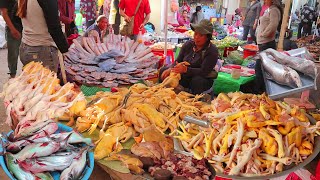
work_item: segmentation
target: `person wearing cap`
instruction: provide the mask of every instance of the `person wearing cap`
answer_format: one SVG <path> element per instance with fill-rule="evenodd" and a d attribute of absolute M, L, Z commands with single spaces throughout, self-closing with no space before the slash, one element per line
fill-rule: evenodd
<path fill-rule="evenodd" d="M 180 73 L 181 75 L 180 85 L 184 88 L 190 90 L 191 93 L 196 94 L 200 94 L 210 89 L 213 85 L 213 81 L 217 76 L 217 72 L 214 71 L 214 68 L 217 62 L 218 58 L 218 49 L 210 41 L 212 37 L 213 29 L 212 23 L 209 20 L 205 19 L 201 20 L 199 24 L 191 24 L 191 28 L 194 32 L 194 39 L 186 42 L 182 47 L 180 52 L 174 64 L 170 67 L 164 67 L 160 70 L 160 74 L 159 76 L 161 81 L 168 77 L 171 72 Z M 177 64 L 183 62 L 187 62 L 191 65 L 188 66 Z"/>

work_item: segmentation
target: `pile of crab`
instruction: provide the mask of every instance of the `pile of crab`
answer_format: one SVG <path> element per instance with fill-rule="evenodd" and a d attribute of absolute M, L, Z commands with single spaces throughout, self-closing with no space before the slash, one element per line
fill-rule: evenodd
<path fill-rule="evenodd" d="M 211 126 L 207 128 L 198 126 L 193 124 L 179 123 L 180 129 L 173 133 L 176 138 L 180 139 L 183 147 L 186 151 L 192 152 L 197 159 L 207 158 L 214 167 L 217 172 L 232 175 L 252 177 L 253 176 L 263 176 L 283 171 L 286 166 L 303 162 L 314 151 L 315 139 L 320 127 L 319 121 L 316 125 L 311 125 L 308 118 L 302 110 L 296 107 L 291 107 L 281 102 L 276 102 L 270 99 L 265 94 L 259 95 L 238 93 L 220 94 L 212 103 L 213 112 L 204 114 L 202 118 L 207 119 L 211 122 Z"/>

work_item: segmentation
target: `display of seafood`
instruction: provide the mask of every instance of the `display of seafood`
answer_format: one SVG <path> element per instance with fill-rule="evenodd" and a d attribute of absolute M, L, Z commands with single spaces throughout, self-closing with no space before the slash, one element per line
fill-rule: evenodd
<path fill-rule="evenodd" d="M 315 79 L 318 74 L 316 65 L 315 64 L 313 61 L 305 59 L 298 57 L 294 57 L 286 55 L 277 51 L 273 49 L 270 48 L 264 51 L 264 52 L 273 57 L 275 61 L 281 64 L 291 68 Z"/>
<path fill-rule="evenodd" d="M 16 130 L 15 135 L 19 134 L 27 127 L 32 126 L 48 119 L 52 119 L 61 116 L 67 111 L 71 114 L 77 114 L 85 108 L 86 102 L 85 98 L 82 92 L 71 83 L 67 83 L 63 86 L 61 86 L 56 74 L 48 69 L 42 66 L 42 64 L 38 62 L 31 62 L 23 67 L 23 72 L 18 77 L 10 79 L 4 86 L 1 95 L 4 99 L 7 117 L 6 123 Z"/>
<path fill-rule="evenodd" d="M 146 79 L 157 72 L 157 64 L 159 60 L 151 51 L 151 48 L 145 46 L 142 42 L 130 40 L 129 38 L 120 36 L 121 35 L 108 34 L 106 43 L 95 42 L 94 37 L 82 37 L 80 41 L 76 40 L 73 40 L 74 44 L 70 47 L 68 52 L 64 54 L 64 62 L 67 74 L 73 81 L 86 85 L 108 87 L 116 87 L 120 84 L 132 84 L 138 82 L 139 80 Z"/>
<path fill-rule="evenodd" d="M 293 88 L 300 87 L 302 87 L 302 83 L 299 75 L 295 70 L 291 68 L 281 64 L 275 61 L 268 56 L 266 52 L 262 52 L 261 51 L 260 56 L 262 60 L 262 64 L 266 72 L 266 78 L 274 81 L 278 83 L 278 84 L 285 85 L 289 86 Z"/>
<path fill-rule="evenodd" d="M 211 121 L 211 126 L 207 128 L 192 124 L 180 123 L 180 130 L 176 130 L 176 138 L 180 139 L 183 147 L 186 151 L 192 152 L 197 159 L 207 158 L 217 172 L 226 174 L 251 177 L 268 175 L 283 171 L 287 165 L 298 164 L 304 161 L 314 150 L 315 136 L 319 133 L 320 125 L 319 121 L 316 125 L 311 125 L 304 112 L 297 107 L 291 107 L 281 102 L 276 102 L 267 97 L 265 94 L 260 95 L 246 94 L 238 92 L 226 94 L 221 93 L 212 103 L 213 112 L 204 114 L 202 118 Z"/>
<path fill-rule="evenodd" d="M 314 37 L 313 35 L 309 35 L 311 36 L 303 37 L 301 38 L 296 40 L 297 45 L 301 48 L 306 47 L 313 57 L 314 59 L 318 60 L 320 56 L 320 37 Z"/>
<path fill-rule="evenodd" d="M 117 145 L 126 141 L 132 137 L 137 137 L 146 130 L 145 129 L 153 125 L 161 132 L 165 132 L 169 129 L 171 132 L 175 130 L 178 124 L 185 115 L 192 115 L 196 117 L 200 117 L 202 113 L 208 112 L 212 111 L 210 105 L 199 101 L 202 95 L 195 96 L 185 92 L 175 93 L 172 88 L 166 88 L 166 86 L 175 87 L 179 84 L 180 74 L 171 74 L 163 83 L 150 87 L 143 84 L 135 84 L 128 89 L 126 88 L 118 88 L 118 92 L 102 92 L 95 95 L 85 111 L 81 112 L 76 122 L 76 129 L 80 132 L 89 131 L 90 135 L 98 126 L 101 128 L 100 133 L 100 140 L 95 149 L 95 159 L 101 159 L 109 155 L 113 152 L 117 150 Z"/>
<path fill-rule="evenodd" d="M 79 134 L 74 131 L 53 134 L 58 128 L 58 124 L 52 120 L 47 120 L 45 125 L 41 130 L 31 127 L 25 129 L 28 133 L 18 134 L 18 137 L 2 137 L 3 144 L 6 151 L 5 155 L 6 164 L 8 169 L 15 178 L 19 180 L 32 180 L 45 178 L 46 179 L 53 179 L 49 172 L 57 171 L 61 171 L 60 180 L 75 179 L 79 179 L 82 175 L 87 163 L 87 155 L 89 148 L 92 144 L 90 139 L 84 138 Z M 44 129 L 53 129 L 53 131 L 48 131 Z"/>

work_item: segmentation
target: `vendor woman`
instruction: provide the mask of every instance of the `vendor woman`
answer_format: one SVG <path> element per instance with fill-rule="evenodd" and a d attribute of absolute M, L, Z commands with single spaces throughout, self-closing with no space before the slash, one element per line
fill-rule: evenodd
<path fill-rule="evenodd" d="M 205 20 L 201 20 L 199 24 L 191 24 L 191 28 L 194 32 L 194 40 L 190 40 L 183 45 L 177 59 L 172 67 L 165 67 L 160 70 L 160 76 L 161 80 L 163 80 L 170 75 L 171 72 L 181 73 L 180 85 L 184 88 L 190 90 L 191 93 L 196 94 L 200 94 L 208 90 L 212 87 L 214 78 L 217 78 L 217 73 L 213 70 L 216 64 L 218 59 L 218 51 L 215 45 L 213 45 L 210 41 L 212 37 L 213 30 L 213 26 L 209 20 L 203 19 Z M 178 66 L 177 64 L 183 62 L 187 62 L 191 65 L 186 66 L 179 64 Z"/>

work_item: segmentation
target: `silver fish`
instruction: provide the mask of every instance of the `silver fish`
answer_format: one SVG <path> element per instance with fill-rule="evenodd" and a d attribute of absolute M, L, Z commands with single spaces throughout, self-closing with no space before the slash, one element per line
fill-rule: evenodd
<path fill-rule="evenodd" d="M 288 56 L 277 51 L 273 49 L 268 49 L 263 52 L 265 52 L 269 55 L 273 56 L 277 62 L 283 65 L 287 66 L 296 70 L 304 74 L 313 78 L 316 78 L 317 74 L 317 68 L 314 62 L 313 61 L 297 57 L 294 57 Z"/>
<path fill-rule="evenodd" d="M 113 69 L 109 71 L 111 72 L 114 73 L 126 73 L 131 72 L 137 70 L 137 68 L 135 67 L 125 67 L 123 68 L 122 68 L 114 70 Z"/>
<path fill-rule="evenodd" d="M 80 177 L 82 174 L 86 166 L 87 157 L 87 153 L 89 148 L 87 147 L 86 147 L 82 149 L 77 157 L 75 157 L 71 165 L 63 171 L 62 172 L 60 178 L 60 180 L 80 179 Z"/>
<path fill-rule="evenodd" d="M 85 138 L 83 137 L 78 133 L 74 131 L 70 131 L 72 132 L 66 132 L 62 133 L 49 135 L 51 136 L 49 137 L 56 141 L 61 141 L 66 138 L 70 133 L 71 135 L 68 140 L 68 144 L 71 144 L 84 143 L 90 146 L 92 145 L 92 142 L 90 138 Z"/>
<path fill-rule="evenodd" d="M 22 124 L 18 124 L 18 125 L 14 133 L 14 138 L 17 139 L 23 137 L 31 136 L 32 135 L 36 134 L 41 131 L 43 130 L 43 128 L 49 124 L 53 123 L 57 123 L 52 120 L 47 120 L 45 121 L 39 121 L 41 122 L 35 121 L 26 121 L 26 122 Z"/>
<path fill-rule="evenodd" d="M 280 84 L 289 86 L 294 88 L 297 87 L 301 87 L 302 85 L 302 83 L 299 74 L 294 70 L 289 67 L 287 67 L 276 62 L 269 58 L 265 52 L 261 52 L 260 55 L 260 56 L 262 59 L 262 64 L 267 73 L 267 78 L 275 81 Z"/>
<path fill-rule="evenodd" d="M 6 153 L 5 157 L 7 166 L 9 170 L 14 176 L 16 178 L 19 180 L 35 180 L 35 176 L 31 173 L 27 171 L 24 171 L 15 160 L 14 155 L 10 153 Z"/>
<path fill-rule="evenodd" d="M 18 153 L 14 155 L 15 159 L 17 159 L 18 162 L 21 162 L 29 158 L 33 158 L 47 156 L 52 154 L 56 152 L 62 147 L 66 147 L 67 145 L 68 138 L 72 135 L 71 134 L 67 136 L 63 141 L 59 142 L 51 140 L 52 141 L 41 143 L 34 143 L 29 145 L 24 148 Z"/>
<path fill-rule="evenodd" d="M 20 166 L 24 169 L 33 173 L 37 173 L 49 171 L 61 171 L 69 167 L 72 162 L 73 158 L 78 154 L 74 152 L 59 152 L 61 153 L 56 153 L 46 157 L 42 157 L 30 159 L 28 159 L 19 163 Z"/>

